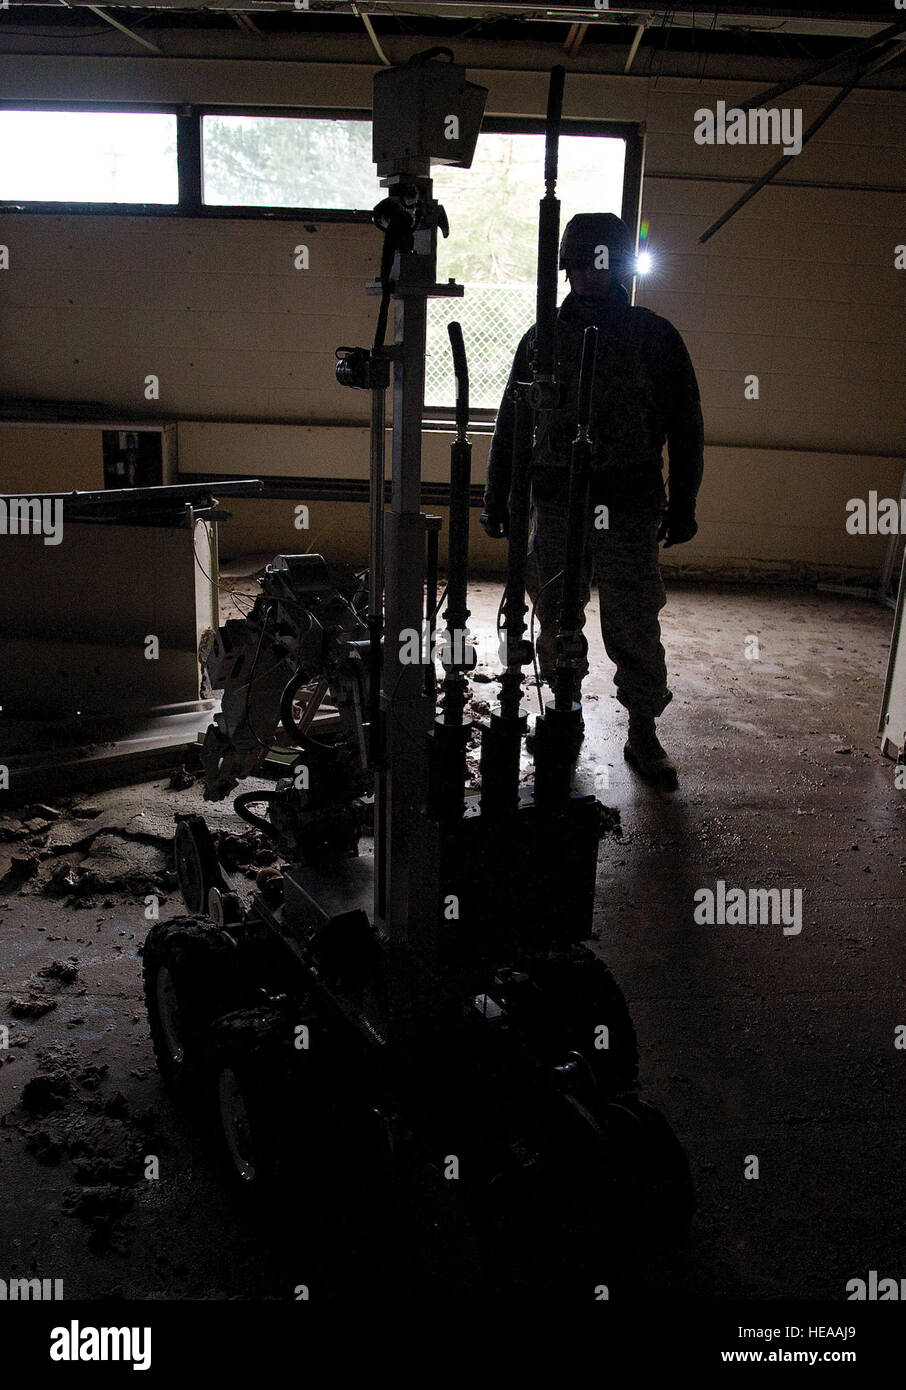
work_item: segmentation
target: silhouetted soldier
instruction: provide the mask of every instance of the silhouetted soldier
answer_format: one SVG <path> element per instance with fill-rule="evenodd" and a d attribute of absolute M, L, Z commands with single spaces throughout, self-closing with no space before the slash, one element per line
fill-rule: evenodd
<path fill-rule="evenodd" d="M 676 770 L 657 738 L 655 722 L 671 699 L 658 615 L 666 600 L 659 564 L 658 541 L 668 546 L 688 541 L 696 534 L 695 504 L 703 467 L 703 432 L 699 393 L 693 366 L 680 334 L 666 319 L 644 308 L 631 306 L 625 286 L 635 269 L 633 238 L 626 224 L 613 214 L 591 214 L 575 215 L 565 229 L 560 248 L 560 268 L 566 271 L 571 288 L 558 313 L 558 358 L 563 400 L 537 433 L 531 458 L 532 526 L 527 582 L 541 628 L 537 646 L 541 676 L 550 684 L 555 672 L 559 574 L 564 562 L 569 462 L 576 419 L 578 372 L 584 329 L 592 322 L 599 330 L 591 425 L 593 469 L 585 584 L 587 602 L 593 577 L 598 583 L 602 637 L 608 655 L 614 663 L 617 698 L 629 711 L 629 734 L 623 755 L 645 779 L 675 786 Z M 492 538 L 507 535 L 514 409 L 509 393 L 516 381 L 530 381 L 534 327 L 521 339 L 498 416 L 489 459 L 482 524 Z M 669 500 L 662 475 L 662 449 L 667 443 Z"/>

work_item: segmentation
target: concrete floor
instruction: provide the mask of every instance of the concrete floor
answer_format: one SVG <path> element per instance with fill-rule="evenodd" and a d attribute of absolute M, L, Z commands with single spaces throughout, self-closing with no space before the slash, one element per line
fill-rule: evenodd
<path fill-rule="evenodd" d="M 624 990 L 639 1035 L 643 1094 L 666 1112 L 689 1154 L 700 1203 L 688 1258 L 661 1286 L 665 1296 L 840 1299 L 849 1278 L 904 1274 L 906 1147 L 904 1053 L 894 1049 L 894 1026 L 906 1023 L 904 794 L 878 750 L 876 728 L 892 614 L 870 604 L 795 592 L 673 586 L 663 623 L 674 697 L 659 730 L 680 768 L 680 789 L 671 794 L 650 790 L 622 762 L 623 720 L 591 611 L 593 671 L 585 687 L 588 735 L 580 764 L 582 784 L 621 811 L 623 834 L 601 846 L 596 945 Z M 210 1155 L 174 1111 L 156 1079 L 141 996 L 138 950 L 148 925 L 143 915 L 148 884 L 167 882 L 162 847 L 175 811 L 200 808 L 197 789 L 176 791 L 161 782 L 87 797 L 98 817 L 55 822 L 39 880 L 0 884 L 0 1022 L 9 1028 L 9 1049 L 0 1051 L 0 1228 L 4 1232 L 3 1277 L 61 1277 L 71 1298 L 285 1298 L 311 1274 L 304 1242 L 274 1255 L 274 1237 L 231 1207 Z M 693 922 L 694 892 L 721 879 L 730 887 L 802 888 L 802 934 L 785 936 L 780 925 L 704 926 Z M 78 864 L 101 832 L 99 849 L 134 857 L 131 889 L 103 887 L 85 908 L 41 892 L 41 883 L 61 857 Z M 477 629 L 489 634 L 500 586 L 483 582 L 471 594 Z M 46 1112 L 39 1089 L 23 1109 L 22 1088 L 38 1074 L 57 1076 L 61 1092 Z M 14 1018 L 7 1002 L 29 994 L 56 1004 L 37 1018 Z M 53 960 L 78 966 L 72 980 L 37 976 Z M 160 1158 L 160 1180 L 144 1181 L 141 1169 L 149 1153 Z M 342 1264 L 346 1236 L 338 1214 L 334 1257 Z M 746 659 L 746 638 L 759 638 L 760 660 Z M 749 1155 L 759 1158 L 758 1180 L 743 1177 Z M 368 1250 L 356 1255 L 368 1288 Z M 173 890 L 162 916 L 182 910 Z M 15 849 L 1 845 L 0 874 Z"/>

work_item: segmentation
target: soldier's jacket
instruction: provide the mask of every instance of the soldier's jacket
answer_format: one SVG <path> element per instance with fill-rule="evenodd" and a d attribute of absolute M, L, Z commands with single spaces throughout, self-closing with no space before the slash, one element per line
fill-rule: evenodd
<path fill-rule="evenodd" d="M 693 508 L 703 469 L 703 427 L 698 387 L 691 360 L 679 333 L 667 320 L 644 308 L 631 306 L 625 288 L 616 284 L 605 301 L 590 306 L 570 293 L 558 312 L 558 357 L 563 403 L 538 430 L 531 459 L 532 493 L 537 499 L 566 500 L 571 446 L 575 435 L 579 364 L 585 326 L 594 321 L 599 331 L 590 433 L 593 446 L 592 501 L 617 506 L 663 506 L 662 449 L 668 445 L 670 508 Z M 535 333 L 534 326 L 521 339 L 498 416 L 489 461 L 484 503 L 491 509 L 506 507 L 510 488 L 515 407 L 509 393 L 516 382 L 531 380 L 531 357 Z"/>

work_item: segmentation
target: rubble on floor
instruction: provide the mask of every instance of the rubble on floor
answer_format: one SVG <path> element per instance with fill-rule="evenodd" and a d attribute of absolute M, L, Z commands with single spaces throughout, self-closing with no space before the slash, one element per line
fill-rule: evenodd
<path fill-rule="evenodd" d="M 4 1117 L 23 1137 L 25 1146 L 39 1164 L 53 1166 L 69 1163 L 73 1181 L 65 1190 L 61 1211 L 84 1222 L 88 1227 L 88 1247 L 96 1252 L 105 1250 L 115 1241 L 117 1220 L 133 1205 L 135 1185 L 143 1181 L 149 1148 L 159 1149 L 150 1112 L 133 1115 L 123 1092 L 107 1090 L 108 1066 L 87 1061 L 73 1045 L 51 1043 L 38 1053 L 38 1071 L 22 1088 L 18 1110 Z"/>

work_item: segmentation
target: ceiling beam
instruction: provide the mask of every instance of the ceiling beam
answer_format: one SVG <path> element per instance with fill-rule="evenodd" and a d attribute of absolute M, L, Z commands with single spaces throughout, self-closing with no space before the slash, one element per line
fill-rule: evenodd
<path fill-rule="evenodd" d="M 857 72 L 824 108 L 801 136 L 800 151 L 865 77 L 870 76 L 900 55 L 900 49 L 892 44 L 888 51 Z M 789 167 L 788 156 L 782 155 L 771 168 L 757 180 L 717 219 L 699 236 L 699 243 L 705 243 L 765 186 L 775 179 L 776 175 Z"/>
<path fill-rule="evenodd" d="M 640 23 L 636 29 L 624 69 L 624 75 L 629 73 L 633 62 L 644 34 L 647 27 L 647 23 Z"/>
<path fill-rule="evenodd" d="M 809 66 L 798 76 L 778 84 L 741 103 L 741 109 L 748 110 L 754 107 L 759 107 L 833 69 L 858 58 L 891 39 L 898 43 L 906 42 L 906 19 L 902 19 L 885 29 L 828 59 L 821 60 Z"/>
<path fill-rule="evenodd" d="M 567 39 L 564 44 L 564 48 L 569 56 L 573 58 L 577 58 L 589 27 L 588 23 L 584 23 L 580 24 L 576 23 L 571 26 Z"/>
<path fill-rule="evenodd" d="M 156 45 L 138 34 L 118 20 L 113 17 L 104 9 L 93 4 L 88 4 L 84 6 L 99 18 L 135 42 L 156 54 L 162 56 L 162 50 Z M 68 8 L 74 8 L 71 3 Z"/>
<path fill-rule="evenodd" d="M 263 37 L 262 32 L 254 22 L 250 16 L 244 12 L 240 12 L 232 11 L 231 17 L 239 28 L 260 38 Z"/>
<path fill-rule="evenodd" d="M 386 67 L 392 66 L 378 39 L 369 16 L 362 7 L 353 0 L 351 7 L 353 14 L 361 19 L 373 47 L 381 63 Z"/>

